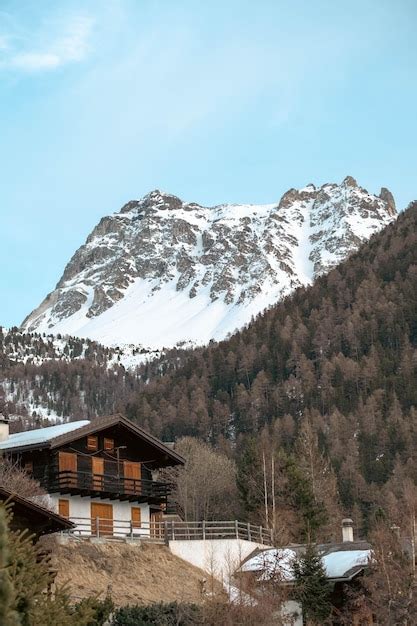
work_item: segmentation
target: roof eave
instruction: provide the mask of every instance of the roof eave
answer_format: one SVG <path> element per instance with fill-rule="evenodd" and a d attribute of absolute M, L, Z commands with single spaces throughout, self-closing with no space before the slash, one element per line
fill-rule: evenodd
<path fill-rule="evenodd" d="M 63 434 L 51 439 L 48 443 L 50 448 L 54 449 L 69 441 L 73 441 L 82 436 L 87 435 L 102 430 L 111 426 L 115 426 L 121 424 L 129 430 L 135 435 L 143 439 L 165 454 L 168 458 L 175 462 L 170 465 L 181 465 L 185 464 L 185 459 L 174 451 L 166 446 L 154 436 L 148 433 L 120 414 L 106 417 L 101 420 L 96 420 L 87 425 Z"/>
<path fill-rule="evenodd" d="M 0 455 L 3 451 L 4 453 L 19 452 L 24 452 L 34 450 L 39 450 L 43 449 L 50 448 L 50 442 L 49 441 L 36 444 L 31 444 L 19 446 L 12 446 L 8 448 L 0 448 Z"/>

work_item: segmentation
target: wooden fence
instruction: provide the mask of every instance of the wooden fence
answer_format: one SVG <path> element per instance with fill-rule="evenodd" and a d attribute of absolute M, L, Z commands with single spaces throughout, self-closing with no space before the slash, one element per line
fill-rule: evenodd
<path fill-rule="evenodd" d="M 171 520 L 156 522 L 145 522 L 137 523 L 130 521 L 99 518 L 80 518 L 70 517 L 69 519 L 76 527 L 64 533 L 81 538 L 92 537 L 120 539 L 143 540 L 150 541 L 154 540 L 167 542 L 178 540 L 204 540 L 237 539 L 250 541 L 266 545 L 273 545 L 272 531 L 261 526 L 241 522 L 237 520 L 225 521 L 206 521 L 190 522 Z"/>

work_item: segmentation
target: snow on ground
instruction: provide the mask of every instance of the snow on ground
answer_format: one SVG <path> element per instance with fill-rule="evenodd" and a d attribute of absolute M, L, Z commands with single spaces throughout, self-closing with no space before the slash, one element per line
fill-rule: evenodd
<path fill-rule="evenodd" d="M 83 307 L 72 316 L 56 324 L 54 332 L 59 333 L 65 331 L 80 337 L 87 337 L 108 346 L 115 346 L 136 343 L 153 350 L 181 345 L 199 345 L 208 343 L 211 339 L 220 340 L 243 326 L 262 310 L 276 302 L 283 293 L 282 286 L 271 285 L 270 290 L 251 302 L 229 305 L 219 298 L 213 302 L 210 298 L 210 289 L 209 285 L 191 300 L 186 291 L 176 291 L 176 278 L 165 284 L 157 291 L 152 293 L 152 283 L 142 279 L 138 279 L 127 288 L 123 299 L 117 302 L 109 309 L 96 318 L 88 318 Z"/>

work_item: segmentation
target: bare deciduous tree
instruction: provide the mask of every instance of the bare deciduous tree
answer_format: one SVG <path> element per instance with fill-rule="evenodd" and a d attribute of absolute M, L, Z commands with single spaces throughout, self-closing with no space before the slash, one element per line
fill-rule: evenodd
<path fill-rule="evenodd" d="M 46 493 L 35 480 L 33 480 L 29 474 L 16 463 L 11 461 L 4 457 L 5 458 L 0 458 L 0 486 L 22 497 L 30 499 L 36 498 L 37 502 L 45 506 L 48 504 L 48 499 Z"/>
<path fill-rule="evenodd" d="M 176 451 L 187 459 L 184 467 L 173 471 L 169 471 L 170 477 L 175 483 L 175 498 L 182 510 L 186 520 L 221 519 L 233 518 L 237 514 L 238 502 L 236 483 L 236 470 L 235 463 L 224 454 L 215 450 L 205 443 L 190 437 L 180 439 L 176 446 Z"/>

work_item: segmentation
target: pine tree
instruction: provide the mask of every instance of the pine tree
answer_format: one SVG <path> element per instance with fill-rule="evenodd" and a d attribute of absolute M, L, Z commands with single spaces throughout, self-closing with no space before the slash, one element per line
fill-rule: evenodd
<path fill-rule="evenodd" d="M 4 508 L 0 506 L 0 623 L 4 626 L 20 626 L 21 622 L 17 613 L 14 608 L 16 593 L 10 577 L 9 566 L 9 547 L 8 545 L 6 513 Z"/>
<path fill-rule="evenodd" d="M 321 511 L 320 516 L 322 520 L 322 525 L 316 538 L 323 541 L 336 540 L 340 531 L 340 521 L 343 516 L 339 502 L 340 501 L 337 484 L 337 479 L 329 461 L 320 449 L 317 434 L 313 429 L 310 420 L 306 417 L 301 424 L 298 438 L 295 444 L 295 451 L 298 464 L 309 483 L 316 507 Z"/>
<path fill-rule="evenodd" d="M 301 539 L 306 540 L 310 542 L 316 539 L 318 532 L 324 524 L 328 521 L 326 510 L 322 502 L 316 501 L 310 477 L 301 469 L 292 456 L 288 456 L 285 469 L 288 479 L 288 494 L 291 498 L 293 505 L 301 518 L 302 526 L 302 534 Z"/>
<path fill-rule="evenodd" d="M 293 564 L 294 580 L 295 578 L 294 598 L 301 604 L 303 612 L 303 618 L 306 624 L 322 626 L 330 615 L 332 607 L 330 601 L 330 586 L 327 580 L 325 571 L 320 557 L 312 544 L 308 544 L 305 553 L 295 560 Z"/>
<path fill-rule="evenodd" d="M 85 604 L 76 611 L 71 605 L 65 589 L 56 589 L 53 594 L 45 593 L 53 581 L 49 568 L 49 562 L 45 559 L 40 559 L 37 548 L 27 531 L 17 532 L 9 532 L 8 525 L 12 515 L 10 508 L 0 503 L 0 626 L 79 626 L 89 626 L 95 610 L 92 605 Z"/>

